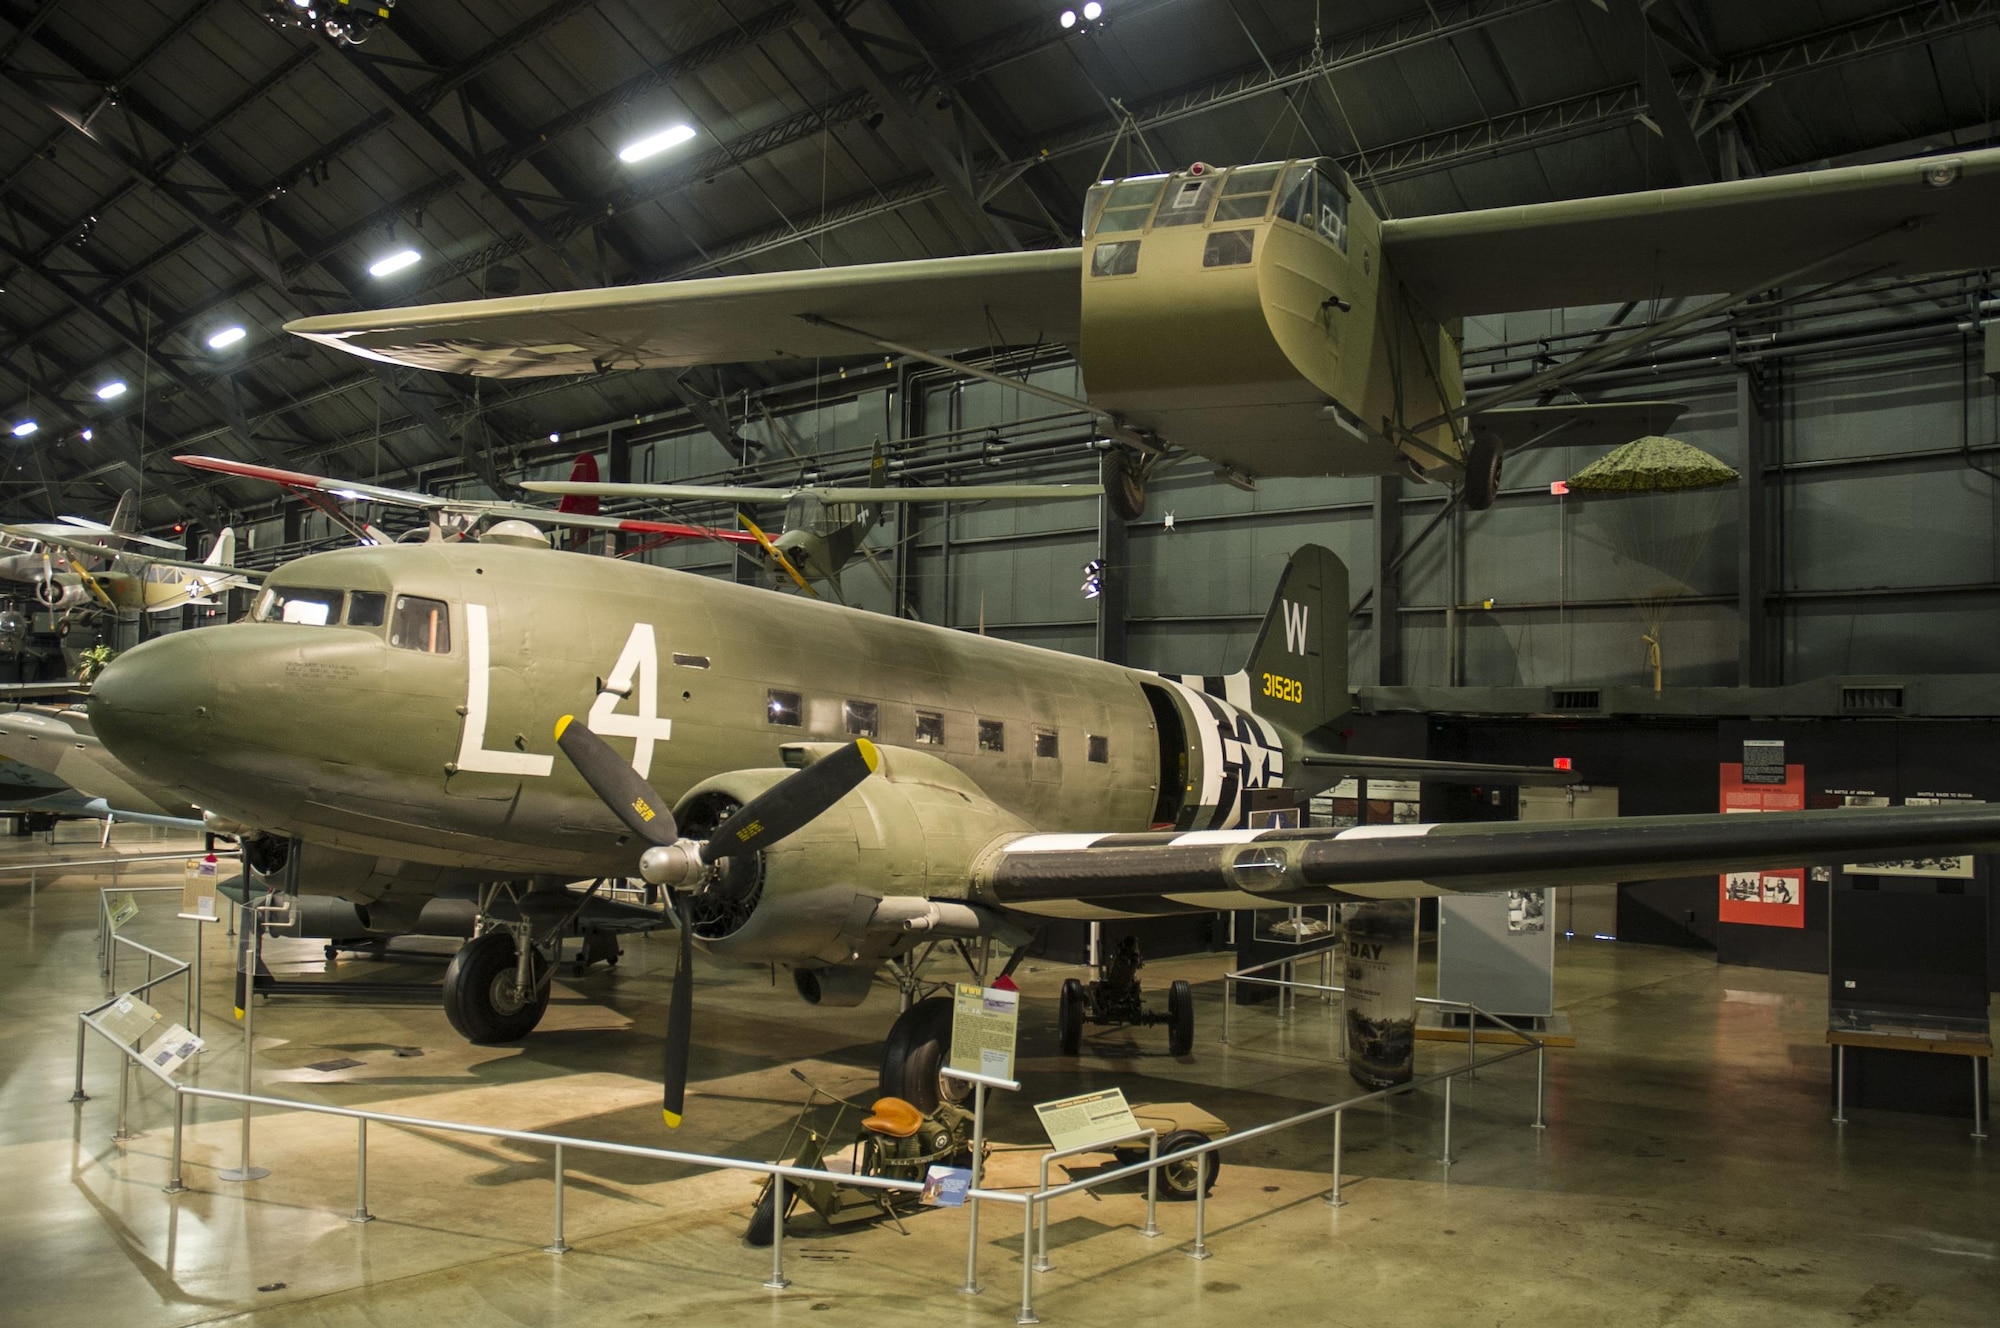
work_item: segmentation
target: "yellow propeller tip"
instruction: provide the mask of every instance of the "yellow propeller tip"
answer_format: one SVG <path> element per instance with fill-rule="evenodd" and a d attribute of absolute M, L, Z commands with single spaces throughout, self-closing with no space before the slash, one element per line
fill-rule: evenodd
<path fill-rule="evenodd" d="M 567 727 L 573 722 L 574 716 L 566 714 L 558 719 L 554 730 L 555 738 L 559 741 L 562 737 Z"/>
<path fill-rule="evenodd" d="M 880 752 L 876 745 L 866 738 L 857 738 L 854 742 L 871 774 L 878 771 L 880 766 Z"/>
<path fill-rule="evenodd" d="M 680 1114 L 663 1109 L 663 1117 L 667 1127 L 677 1129 L 681 1124 L 682 1118 Z"/>
<path fill-rule="evenodd" d="M 245 1015 L 245 1010 L 241 1007 L 234 1007 L 234 1016 L 237 1021 L 241 1021 Z"/>

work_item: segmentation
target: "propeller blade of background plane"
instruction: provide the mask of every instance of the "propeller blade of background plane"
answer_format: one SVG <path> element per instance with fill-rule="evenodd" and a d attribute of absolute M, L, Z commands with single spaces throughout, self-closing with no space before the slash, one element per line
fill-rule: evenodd
<path fill-rule="evenodd" d="M 754 853 L 788 836 L 829 809 L 879 767 L 880 754 L 868 739 L 860 739 L 790 776 L 745 804 L 718 826 L 702 849 L 703 861 Z"/>
<path fill-rule="evenodd" d="M 683 1116 L 691 1043 L 693 984 L 693 955 L 690 911 L 684 896 L 676 905 L 676 922 L 679 939 L 679 960 L 671 998 L 667 1033 L 664 1050 L 663 1085 L 663 1117 L 669 1128 L 678 1128 Z"/>
<path fill-rule="evenodd" d="M 589 786 L 634 834 L 652 845 L 672 845 L 679 835 L 669 804 L 600 737 L 565 714 L 554 728 L 557 744 Z"/>

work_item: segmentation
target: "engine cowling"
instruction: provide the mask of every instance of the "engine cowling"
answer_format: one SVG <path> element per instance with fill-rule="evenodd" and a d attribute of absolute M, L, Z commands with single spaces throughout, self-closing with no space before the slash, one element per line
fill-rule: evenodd
<path fill-rule="evenodd" d="M 960 934 L 983 918 L 964 904 L 923 910 L 907 906 L 919 900 L 963 900 L 973 864 L 995 842 L 1029 832 L 1030 826 L 992 801 L 964 774 L 938 757 L 908 749 L 883 748 L 879 777 L 866 780 L 831 810 L 754 858 L 728 859 L 720 882 L 695 903 L 694 935 L 704 948 L 721 957 L 761 963 L 777 962 L 809 969 L 867 970 L 930 935 Z M 784 768 L 734 771 L 691 788 L 676 808 L 676 821 L 696 837 L 734 809 L 794 772 Z M 808 759 L 838 749 L 836 744 L 800 744 L 786 750 Z"/>

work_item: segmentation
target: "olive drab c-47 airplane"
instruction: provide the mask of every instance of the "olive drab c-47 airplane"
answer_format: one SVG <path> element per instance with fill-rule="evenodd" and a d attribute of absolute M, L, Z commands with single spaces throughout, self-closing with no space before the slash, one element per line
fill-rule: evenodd
<path fill-rule="evenodd" d="M 1381 218 L 1331 161 L 1318 159 L 1187 170 L 1101 182 L 1088 192 L 1080 247 L 733 276 L 321 316 L 290 323 L 291 332 L 358 355 L 421 368 L 502 378 L 888 352 L 925 360 L 1093 414 L 1107 440 L 1104 482 L 1120 515 L 1138 517 L 1150 469 L 1173 448 L 1209 459 L 1221 479 L 1251 487 L 1263 476 L 1397 475 L 1462 484 L 1469 507 L 1492 503 L 1503 452 L 1548 440 L 1605 446 L 1663 430 L 1683 408 L 1664 402 L 1536 406 L 1583 373 L 1634 360 L 1689 327 L 1782 287 L 1989 267 L 2000 261 L 2000 148 L 1664 190 L 1402 219 Z M 1691 296 L 1712 297 L 1510 385 L 1467 400 L 1460 370 L 1459 320 L 1485 313 Z M 997 343 L 1074 346 L 1088 400 L 983 370 L 948 355 Z"/>
<path fill-rule="evenodd" d="M 2000 807 L 1716 815 L 1587 823 L 1370 826 L 1346 831 L 1245 829 L 1246 791 L 1283 784 L 1308 790 L 1377 763 L 1320 749 L 1314 738 L 1346 710 L 1347 572 L 1328 550 L 1305 545 L 1287 562 L 1245 669 L 1223 677 L 1164 675 L 652 566 L 560 551 L 522 523 L 501 523 L 477 540 L 351 548 L 305 556 L 271 573 L 249 621 L 171 634 L 130 649 L 100 675 L 89 702 L 96 733 L 115 757 L 201 806 L 212 825 L 244 835 L 246 865 L 268 887 L 347 898 L 374 930 L 401 930 L 443 892 L 476 887 L 482 928 L 447 971 L 445 1011 L 461 1033 L 481 1043 L 525 1036 L 546 1007 L 559 937 L 570 923 L 655 928 L 664 914 L 571 885 L 639 874 L 669 893 L 683 944 L 728 959 L 787 965 L 808 1002 L 858 1004 L 886 966 L 909 993 L 931 942 L 984 939 L 1020 955 L 1042 920 L 1134 916 L 1637 879 L 1927 848 L 2000 846 Z M 950 1007 L 936 998 L 911 1005 L 886 1039 L 883 1092 L 934 1105 Z M 693 996 L 686 964 L 673 1002 L 666 1109 L 678 1117 Z M 1516 768 L 1389 763 L 1386 773 L 1484 783 L 1529 774 Z"/>

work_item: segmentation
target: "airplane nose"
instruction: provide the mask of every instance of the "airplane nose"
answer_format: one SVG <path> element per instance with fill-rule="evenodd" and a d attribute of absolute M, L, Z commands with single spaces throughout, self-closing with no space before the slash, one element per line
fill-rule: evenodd
<path fill-rule="evenodd" d="M 88 708 L 95 732 L 117 758 L 150 773 L 158 773 L 166 757 L 200 746 L 218 699 L 212 648 L 208 630 L 193 630 L 157 638 L 116 657 L 93 683 Z"/>

